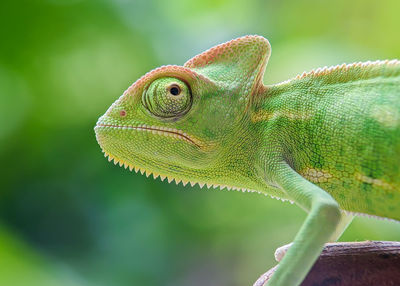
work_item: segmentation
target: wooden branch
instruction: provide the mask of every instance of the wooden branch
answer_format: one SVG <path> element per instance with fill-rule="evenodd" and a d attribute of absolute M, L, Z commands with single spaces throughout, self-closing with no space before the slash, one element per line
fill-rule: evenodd
<path fill-rule="evenodd" d="M 326 244 L 324 249 L 319 258 L 301 285 L 302 286 L 395 286 L 400 285 L 400 242 L 386 241 L 368 241 L 364 242 L 348 242 L 330 243 Z M 262 276 L 264 278 L 258 280 L 254 286 L 263 286 L 265 282 L 269 279 L 277 267 L 277 265 Z M 275 255 L 276 259 L 280 262 L 290 245 L 286 245 L 278 249 Z M 264 283 L 259 284 L 263 280 Z"/>

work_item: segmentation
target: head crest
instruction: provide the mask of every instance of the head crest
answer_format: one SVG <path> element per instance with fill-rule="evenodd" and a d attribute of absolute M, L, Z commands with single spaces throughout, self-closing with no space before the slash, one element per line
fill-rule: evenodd
<path fill-rule="evenodd" d="M 256 84 L 261 83 L 266 64 L 269 58 L 271 49 L 268 40 L 260 36 L 247 36 L 238 38 L 214 47 L 191 59 L 183 65 L 215 81 L 228 82 L 231 84 L 236 83 L 241 85 L 251 83 Z"/>

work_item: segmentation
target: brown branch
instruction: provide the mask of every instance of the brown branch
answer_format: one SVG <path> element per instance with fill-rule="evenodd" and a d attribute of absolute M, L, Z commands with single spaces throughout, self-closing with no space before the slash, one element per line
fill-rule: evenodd
<path fill-rule="evenodd" d="M 395 286 L 400 285 L 400 242 L 386 241 L 368 241 L 364 242 L 348 242 L 330 243 L 326 244 L 324 249 L 319 258 L 301 285 L 302 286 Z M 277 267 L 277 265 L 266 273 L 253 286 L 262 286 L 271 276 Z M 280 261 L 290 246 L 289 244 L 278 249 L 275 255 L 277 260 Z"/>

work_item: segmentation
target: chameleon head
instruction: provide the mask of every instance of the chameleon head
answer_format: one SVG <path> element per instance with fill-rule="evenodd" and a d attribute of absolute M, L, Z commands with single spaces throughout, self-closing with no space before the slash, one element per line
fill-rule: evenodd
<path fill-rule="evenodd" d="M 191 59 L 182 66 L 163 66 L 148 73 L 134 83 L 107 111 L 98 121 L 95 128 L 96 138 L 106 156 L 132 169 L 145 171 L 149 174 L 165 176 L 178 180 L 199 182 L 202 178 L 219 183 L 218 179 L 225 170 L 228 154 L 232 154 L 232 148 L 238 148 L 235 143 L 243 133 L 247 132 L 244 118 L 248 117 L 247 110 L 251 100 L 262 86 L 262 77 L 270 50 L 268 40 L 258 36 L 246 36 L 215 47 Z"/>

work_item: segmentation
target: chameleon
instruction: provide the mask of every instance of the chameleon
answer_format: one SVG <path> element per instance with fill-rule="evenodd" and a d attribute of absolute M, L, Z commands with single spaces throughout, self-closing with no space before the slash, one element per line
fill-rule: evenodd
<path fill-rule="evenodd" d="M 366 215 L 400 221 L 400 60 L 391 60 L 353 63 L 321 68 L 300 74 L 294 78 L 277 84 L 263 85 L 264 72 L 272 50 L 269 41 L 262 36 L 251 35 L 238 38 L 211 48 L 187 61 L 183 66 L 169 65 L 157 68 L 147 73 L 131 85 L 108 109 L 99 119 L 94 129 L 97 140 L 105 156 L 122 166 L 169 182 L 232 189 L 263 194 L 293 202 L 308 213 L 292 244 L 268 282 L 258 280 L 255 285 L 299 285 L 312 267 L 326 243 L 338 239 L 354 215 Z"/>

